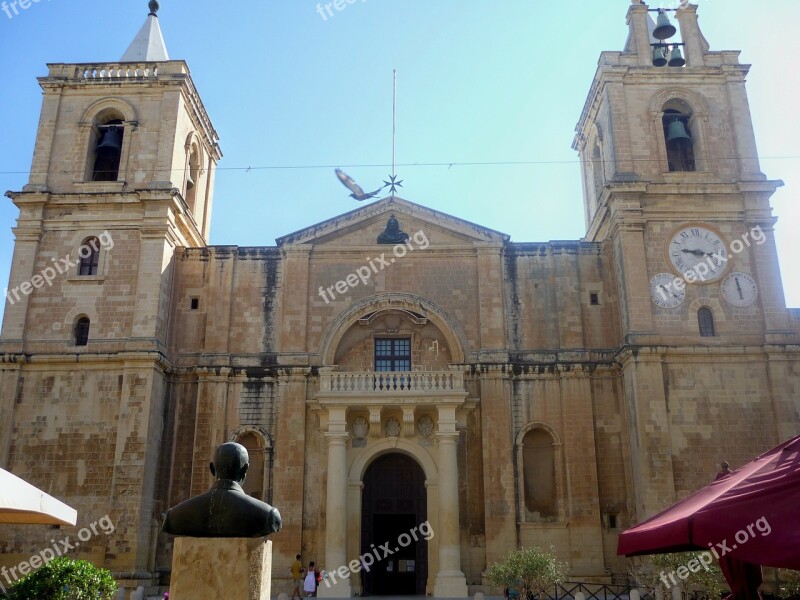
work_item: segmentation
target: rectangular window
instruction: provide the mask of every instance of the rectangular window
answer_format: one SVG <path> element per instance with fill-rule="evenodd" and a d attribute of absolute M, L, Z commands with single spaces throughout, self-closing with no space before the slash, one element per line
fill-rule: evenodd
<path fill-rule="evenodd" d="M 375 338 L 375 371 L 411 371 L 411 353 L 410 338 Z"/>

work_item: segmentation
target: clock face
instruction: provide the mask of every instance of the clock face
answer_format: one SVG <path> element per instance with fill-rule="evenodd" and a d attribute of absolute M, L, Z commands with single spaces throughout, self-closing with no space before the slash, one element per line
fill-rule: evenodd
<path fill-rule="evenodd" d="M 656 305 L 662 308 L 674 308 L 680 305 L 685 299 L 686 291 L 684 282 L 670 273 L 659 273 L 652 278 L 649 285 L 651 298 Z"/>
<path fill-rule="evenodd" d="M 668 242 L 667 249 L 668 260 L 673 268 L 689 283 L 703 284 L 712 282 L 720 279 L 727 269 L 727 262 L 730 258 L 727 244 L 720 234 L 705 226 L 699 225 L 689 225 L 681 228 L 672 235 Z"/>
<path fill-rule="evenodd" d="M 758 290 L 756 282 L 750 275 L 740 272 L 733 272 L 724 279 L 721 285 L 722 294 L 725 300 L 733 306 L 742 308 L 751 306 L 756 300 L 758 296 Z"/>

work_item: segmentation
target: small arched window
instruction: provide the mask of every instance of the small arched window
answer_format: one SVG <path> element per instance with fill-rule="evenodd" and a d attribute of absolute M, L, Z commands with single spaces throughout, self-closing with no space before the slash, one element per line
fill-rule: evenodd
<path fill-rule="evenodd" d="M 90 326 L 90 321 L 88 317 L 82 316 L 75 321 L 73 336 L 75 346 L 86 346 L 88 342 Z"/>
<path fill-rule="evenodd" d="M 98 271 L 100 254 L 100 243 L 97 237 L 91 237 L 84 241 L 78 251 L 79 259 L 78 275 L 85 276 L 97 275 Z"/>
<path fill-rule="evenodd" d="M 604 181 L 604 167 L 601 149 L 599 143 L 595 141 L 593 148 L 591 160 L 592 174 L 595 197 L 599 198 L 602 192 Z"/>
<path fill-rule="evenodd" d="M 199 152 L 197 146 L 192 145 L 189 156 L 186 183 L 186 201 L 190 211 L 194 212 L 198 181 L 200 173 L 200 165 Z"/>
<path fill-rule="evenodd" d="M 523 439 L 523 463 L 524 497 L 526 514 L 534 519 L 555 517 L 557 512 L 555 466 L 555 449 L 552 436 L 545 429 L 535 428 L 526 433 Z"/>
<path fill-rule="evenodd" d="M 716 334 L 713 313 L 711 309 L 707 307 L 703 307 L 698 310 L 698 322 L 700 335 L 703 337 L 714 337 Z"/>
<path fill-rule="evenodd" d="M 687 172 L 696 170 L 695 149 L 695 143 L 693 139 L 691 126 L 692 112 L 691 108 L 685 101 L 678 99 L 672 99 L 664 106 L 663 111 L 662 123 L 666 147 L 669 172 Z"/>
<path fill-rule="evenodd" d="M 97 125 L 97 133 L 93 150 L 94 155 L 92 177 L 92 181 L 116 181 L 119 175 L 124 131 L 123 121 L 118 118 L 110 118 Z"/>

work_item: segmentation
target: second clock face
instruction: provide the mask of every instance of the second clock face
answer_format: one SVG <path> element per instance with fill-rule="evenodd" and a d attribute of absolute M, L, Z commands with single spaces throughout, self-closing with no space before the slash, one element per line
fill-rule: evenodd
<path fill-rule="evenodd" d="M 675 286 L 676 277 L 669 273 L 658 273 L 650 281 L 649 288 L 652 301 L 658 306 L 662 308 L 674 308 L 680 305 L 684 301 L 686 293 L 685 286 Z"/>
<path fill-rule="evenodd" d="M 667 254 L 670 264 L 687 282 L 700 284 L 713 282 L 721 278 L 727 269 L 727 262 L 729 258 L 727 244 L 720 234 L 707 227 L 700 225 L 690 225 L 682 228 L 675 232 L 668 241 Z"/>
<path fill-rule="evenodd" d="M 733 306 L 743 308 L 750 306 L 755 303 L 758 296 L 758 288 L 756 282 L 750 275 L 740 272 L 733 272 L 724 279 L 721 285 L 721 289 L 723 296 L 727 302 Z"/>

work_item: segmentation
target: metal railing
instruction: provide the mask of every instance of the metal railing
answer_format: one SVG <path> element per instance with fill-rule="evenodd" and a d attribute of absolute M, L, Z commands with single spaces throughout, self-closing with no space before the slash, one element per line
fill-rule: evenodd
<path fill-rule="evenodd" d="M 539 595 L 539 600 L 567 600 L 574 599 L 577 593 L 582 593 L 586 600 L 629 600 L 631 590 L 638 590 L 641 600 L 655 600 L 655 594 L 653 590 L 636 586 L 605 584 L 600 584 L 581 582 L 566 582 L 553 586 L 552 590 Z"/>

